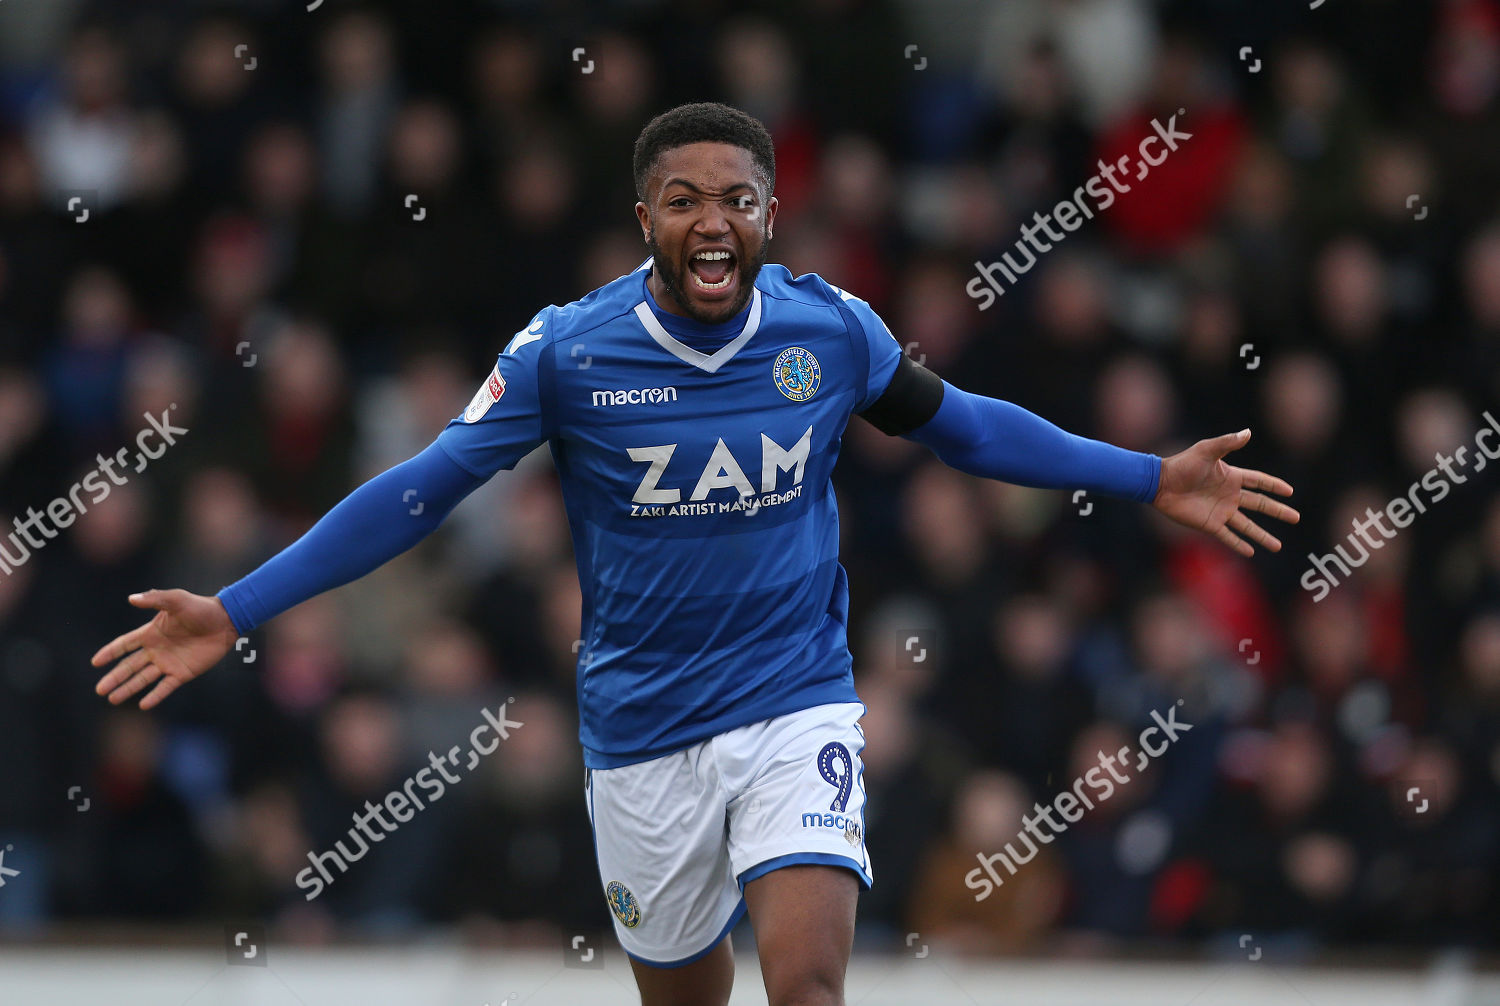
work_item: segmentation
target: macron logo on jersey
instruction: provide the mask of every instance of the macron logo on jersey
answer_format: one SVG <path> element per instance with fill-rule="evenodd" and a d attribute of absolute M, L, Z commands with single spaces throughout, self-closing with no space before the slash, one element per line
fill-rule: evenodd
<path fill-rule="evenodd" d="M 671 386 L 644 389 L 592 390 L 592 405 L 597 407 L 630 404 L 660 404 L 677 401 L 677 389 Z"/>
<path fill-rule="evenodd" d="M 544 337 L 543 327 L 544 319 L 538 314 L 526 329 L 516 333 L 511 341 L 504 350 L 505 354 L 513 353 L 520 348 L 532 342 L 538 341 Z"/>

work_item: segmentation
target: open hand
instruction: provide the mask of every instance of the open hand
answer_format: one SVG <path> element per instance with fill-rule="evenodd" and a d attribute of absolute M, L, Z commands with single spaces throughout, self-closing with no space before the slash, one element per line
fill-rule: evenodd
<path fill-rule="evenodd" d="M 1262 472 L 1235 467 L 1224 462 L 1223 456 L 1248 444 L 1250 429 L 1198 442 L 1184 451 L 1163 460 L 1158 490 L 1152 506 L 1173 520 L 1191 529 L 1204 531 L 1244 556 L 1254 555 L 1253 542 L 1273 552 L 1280 551 L 1281 541 L 1251 521 L 1245 511 L 1256 512 L 1294 525 L 1301 519 L 1298 511 L 1255 490 L 1266 490 L 1282 496 L 1292 495 L 1293 489 L 1287 482 Z"/>
<path fill-rule="evenodd" d="M 98 668 L 118 659 L 114 667 L 97 682 L 96 692 L 118 706 L 155 681 L 156 687 L 139 702 L 142 709 L 152 709 L 174 691 L 216 664 L 234 647 L 239 635 L 220 600 L 178 589 L 149 591 L 129 596 L 130 604 L 158 612 L 149 622 L 114 639 L 96 652 L 90 663 Z"/>

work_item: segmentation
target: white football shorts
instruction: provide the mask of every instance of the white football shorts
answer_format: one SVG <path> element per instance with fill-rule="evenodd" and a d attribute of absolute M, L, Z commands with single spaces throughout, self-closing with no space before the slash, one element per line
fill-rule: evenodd
<path fill-rule="evenodd" d="M 873 879 L 864 840 L 863 733 L 858 723 L 865 707 L 854 702 L 821 705 L 734 729 L 680 751 L 623 767 L 589 770 L 586 791 L 601 879 L 620 943 L 633 959 L 658 967 L 681 967 L 706 955 L 728 934 L 747 909 L 742 894 L 745 884 L 783 866 L 812 863 L 839 866 L 853 871 L 867 890 Z"/>

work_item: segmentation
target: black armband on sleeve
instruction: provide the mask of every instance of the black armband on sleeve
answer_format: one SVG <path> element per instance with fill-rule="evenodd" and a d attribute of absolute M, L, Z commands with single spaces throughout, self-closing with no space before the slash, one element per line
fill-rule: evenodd
<path fill-rule="evenodd" d="M 860 415 L 885 434 L 893 436 L 903 435 L 924 425 L 937 413 L 944 396 L 944 384 L 939 376 L 903 355 L 886 389 L 878 399 Z"/>

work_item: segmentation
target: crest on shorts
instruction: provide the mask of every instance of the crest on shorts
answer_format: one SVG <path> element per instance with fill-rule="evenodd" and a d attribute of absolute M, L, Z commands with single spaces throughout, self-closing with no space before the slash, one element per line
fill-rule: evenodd
<path fill-rule="evenodd" d="M 634 895 L 622 884 L 617 881 L 610 881 L 607 885 L 605 893 L 610 909 L 624 927 L 635 928 L 641 920 L 641 911 Z"/>
<path fill-rule="evenodd" d="M 802 402 L 811 398 L 819 387 L 821 375 L 820 365 L 812 353 L 801 347 L 790 347 L 778 355 L 773 366 L 773 379 L 778 389 L 786 397 L 796 402 Z"/>
<path fill-rule="evenodd" d="M 505 382 L 501 374 L 500 375 L 498 362 L 494 369 L 476 393 L 463 414 L 463 418 L 466 423 L 474 423 L 484 416 L 493 405 L 503 396 L 505 389 Z"/>
<path fill-rule="evenodd" d="M 853 760 L 848 748 L 843 744 L 836 742 L 830 742 L 821 749 L 817 757 L 817 765 L 820 777 L 838 790 L 828 810 L 838 813 L 845 812 L 853 787 Z"/>

